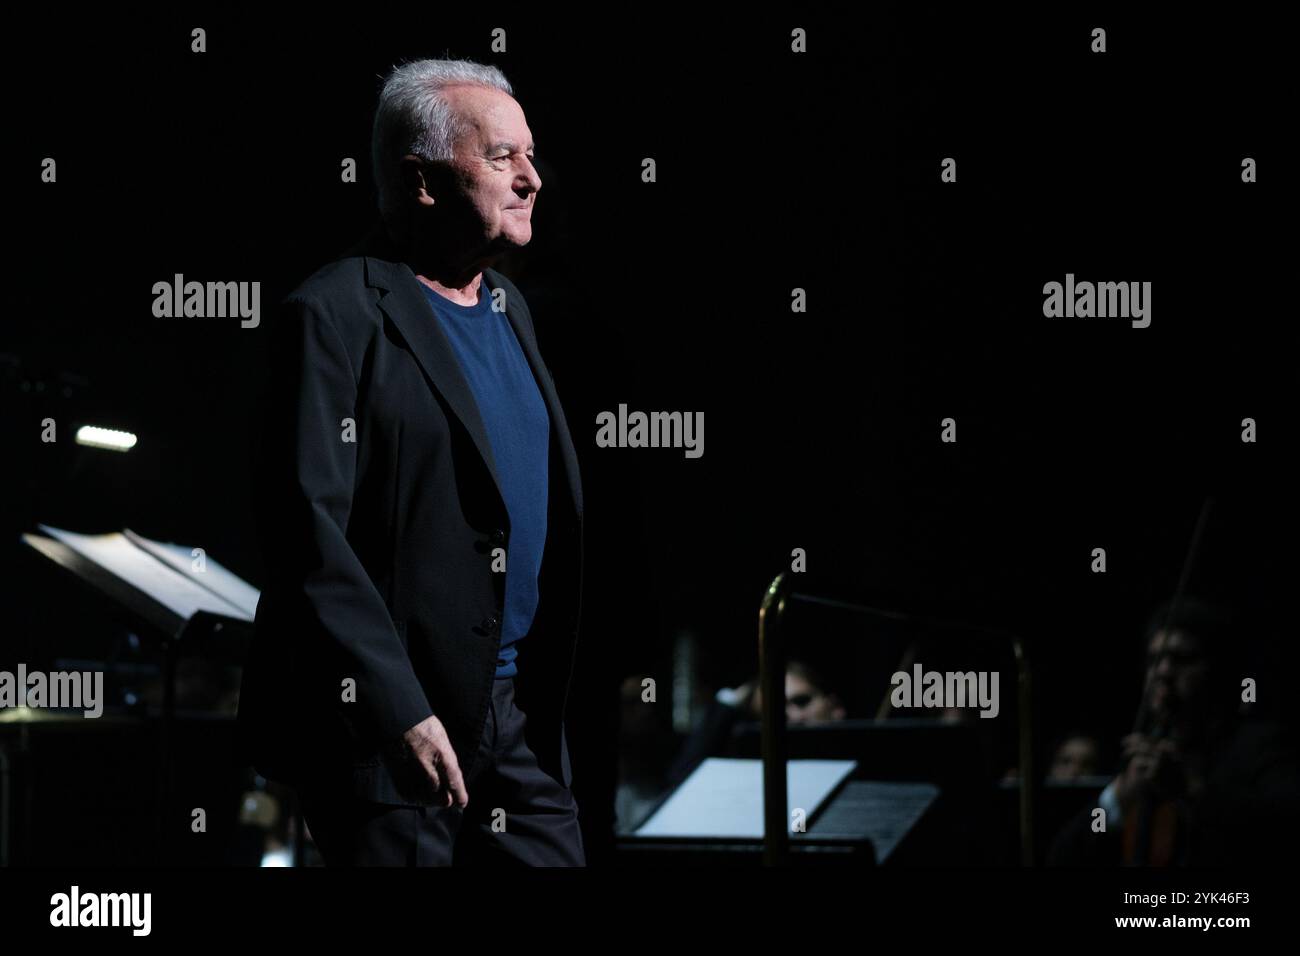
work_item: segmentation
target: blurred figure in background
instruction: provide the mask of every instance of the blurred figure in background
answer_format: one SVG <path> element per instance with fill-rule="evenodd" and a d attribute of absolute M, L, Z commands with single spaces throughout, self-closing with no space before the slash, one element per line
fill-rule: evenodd
<path fill-rule="evenodd" d="M 1053 752 L 1046 779 L 1055 782 L 1066 782 L 1096 775 L 1101 772 L 1101 746 L 1099 740 L 1091 734 L 1075 732 L 1066 735 Z"/>
<path fill-rule="evenodd" d="M 667 790 L 666 771 L 673 758 L 675 739 L 667 719 L 670 709 L 666 703 L 662 708 L 646 699 L 646 688 L 640 675 L 625 677 L 620 688 L 621 698 L 617 786 L 615 800 L 616 829 L 624 832 L 635 828 L 657 804 Z"/>
<path fill-rule="evenodd" d="M 1075 729 L 1057 737 L 1047 751 L 1049 755 L 1043 782 L 1060 784 L 1081 783 L 1107 772 L 1110 761 L 1103 757 L 1103 744 L 1095 734 Z M 1006 783 L 1018 781 L 1020 776 L 1018 764 L 1007 767 L 1002 779 Z"/>
<path fill-rule="evenodd" d="M 703 719 L 682 746 L 668 773 L 669 785 L 675 786 L 685 779 L 706 757 L 725 753 L 735 725 L 742 721 L 756 721 L 760 719 L 762 697 L 756 677 L 735 688 L 723 688 L 718 691 Z M 830 688 L 823 673 L 807 661 L 792 660 L 787 663 L 785 686 L 787 724 L 794 726 L 837 722 L 847 719 L 847 710 L 840 696 Z"/>
<path fill-rule="evenodd" d="M 811 664 L 800 660 L 790 660 L 787 665 L 785 681 L 786 719 L 789 725 L 803 725 L 844 720 L 848 714 L 840 697 L 832 690 L 823 673 Z M 749 709 L 753 719 L 760 719 L 762 694 L 756 677 L 735 691 L 737 705 Z"/>
<path fill-rule="evenodd" d="M 1078 815 L 1060 832 L 1049 853 L 1048 862 L 1057 865 L 1219 865 L 1288 860 L 1298 847 L 1294 809 L 1300 796 L 1300 783 L 1294 743 L 1276 721 L 1255 719 L 1243 697 L 1244 638 L 1228 611 L 1192 598 L 1164 605 L 1153 614 L 1146 629 L 1146 672 L 1143 697 L 1134 731 L 1122 739 L 1123 768 L 1097 800 L 1105 815 L 1105 831 L 1097 831 L 1095 807 Z"/>

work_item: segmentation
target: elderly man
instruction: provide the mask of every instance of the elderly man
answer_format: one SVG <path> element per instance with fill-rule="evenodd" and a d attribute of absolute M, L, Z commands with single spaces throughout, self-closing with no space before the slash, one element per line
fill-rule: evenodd
<path fill-rule="evenodd" d="M 518 288 L 490 266 L 531 239 L 531 211 L 541 186 L 526 118 L 500 70 L 464 61 L 425 60 L 400 66 L 385 81 L 374 126 L 372 151 L 382 225 L 360 247 L 312 275 L 284 300 L 273 332 L 274 382 L 265 435 L 264 545 L 269 569 L 239 703 L 241 740 L 250 761 L 264 775 L 296 786 L 310 831 L 328 864 L 431 865 L 496 862 L 530 865 L 585 865 L 563 720 L 573 668 L 581 594 L 582 498 L 576 454 L 551 377 L 538 351 L 531 316 Z"/>

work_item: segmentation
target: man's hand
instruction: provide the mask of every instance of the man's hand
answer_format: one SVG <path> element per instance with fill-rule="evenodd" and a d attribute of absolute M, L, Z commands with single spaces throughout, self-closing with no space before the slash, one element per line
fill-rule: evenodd
<path fill-rule="evenodd" d="M 406 731 L 404 735 L 405 742 L 431 782 L 434 794 L 442 798 L 442 807 L 450 807 L 454 801 L 463 809 L 468 804 L 468 797 L 456 756 L 444 727 L 436 716 L 432 715 Z"/>
<path fill-rule="evenodd" d="M 759 691 L 757 677 L 735 689 L 735 706 L 747 715 L 757 718 L 761 715 L 761 695 Z"/>
<path fill-rule="evenodd" d="M 1181 750 L 1175 742 L 1134 733 L 1125 737 L 1122 742 L 1123 756 L 1129 761 L 1117 780 L 1116 795 L 1122 805 L 1130 804 L 1144 794 L 1159 798 L 1177 797 L 1185 791 L 1186 783 Z"/>

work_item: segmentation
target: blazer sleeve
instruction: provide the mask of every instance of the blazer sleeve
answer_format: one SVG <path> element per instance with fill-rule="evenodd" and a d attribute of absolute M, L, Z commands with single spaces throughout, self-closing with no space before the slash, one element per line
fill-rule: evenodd
<path fill-rule="evenodd" d="M 356 420 L 357 382 L 346 348 L 326 309 L 314 300 L 291 297 L 281 302 L 272 333 L 270 407 L 267 412 L 263 451 L 269 489 L 266 514 L 269 577 L 275 601 L 282 606 L 281 625 L 287 629 L 300 665 L 293 671 L 319 686 L 309 688 L 309 698 L 330 702 L 360 741 L 378 747 L 397 744 L 404 732 L 433 713 L 385 603 L 347 538 L 357 471 L 357 442 L 344 440 L 345 418 Z M 355 678 L 355 700 L 344 700 L 342 681 Z"/>

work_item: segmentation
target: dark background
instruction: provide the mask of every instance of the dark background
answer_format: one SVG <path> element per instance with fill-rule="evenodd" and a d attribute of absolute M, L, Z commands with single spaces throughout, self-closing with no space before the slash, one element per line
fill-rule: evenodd
<path fill-rule="evenodd" d="M 32 660 L 66 640 L 17 535 L 41 522 L 90 533 L 122 529 L 197 546 L 256 585 L 264 569 L 249 519 L 259 478 L 250 468 L 269 323 L 152 317 L 154 281 L 262 281 L 262 314 L 370 223 L 369 130 L 381 76 L 398 61 L 446 54 L 500 65 L 512 83 L 535 136 L 542 179 L 531 246 L 502 267 L 527 296 L 579 450 L 587 505 L 587 576 L 572 727 L 577 785 L 591 833 L 611 824 L 619 680 L 654 675 L 665 700 L 674 637 L 694 635 L 704 686 L 734 685 L 755 673 L 758 600 L 797 546 L 809 554 L 802 590 L 1014 629 L 1031 640 L 1040 669 L 1041 734 L 1079 723 L 1115 737 L 1130 726 L 1139 688 L 1138 641 L 1146 614 L 1175 588 L 1203 499 L 1214 496 L 1212 520 L 1192 571 L 1192 589 L 1248 613 L 1263 701 L 1285 700 L 1289 678 L 1275 661 L 1294 639 L 1294 310 L 1283 248 L 1293 218 L 1280 132 L 1291 124 L 1280 29 L 1192 19 L 1144 23 L 1091 6 L 1081 14 L 903 17 L 887 7 L 856 23 L 794 7 L 610 19 L 499 11 L 450 20 L 443 9 L 362 7 L 341 15 L 52 18 L 11 34 L 6 45 L 10 251 L 9 310 L 0 332 L 3 421 L 5 660 Z M 1041 287 L 1070 273 L 1089 281 L 1152 281 L 1153 322 L 1044 319 Z M 595 414 L 618 408 L 705 412 L 705 453 L 595 447 Z M 81 421 L 134 430 L 141 444 L 128 456 L 75 447 L 71 435 Z M 850 695 L 860 625 L 820 634 L 823 658 Z M 789 53 L 791 26 L 809 30 L 809 54 Z M 1108 53 L 1089 53 L 1091 27 L 1108 29 Z M 38 441 L 45 415 L 59 421 L 58 445 Z M 357 159 L 360 183 L 340 183 L 341 158 Z M 1258 160 L 1260 183 L 1240 182 L 1242 157 Z M 38 181 L 43 157 L 58 160 L 58 184 Z M 506 27 L 509 53 L 489 52 L 494 26 Z M 940 419 L 956 418 L 958 443 L 940 443 Z M 790 313 L 791 288 L 807 289 L 808 313 Z M 939 162 L 957 158 L 958 183 L 940 183 Z M 208 53 L 190 53 L 192 27 L 207 29 Z M 1107 549 L 1108 573 L 1090 573 L 1092 548 Z M 1240 442 L 1243 417 L 1258 421 L 1259 442 Z M 657 159 L 658 183 L 640 182 L 645 156 Z"/>

